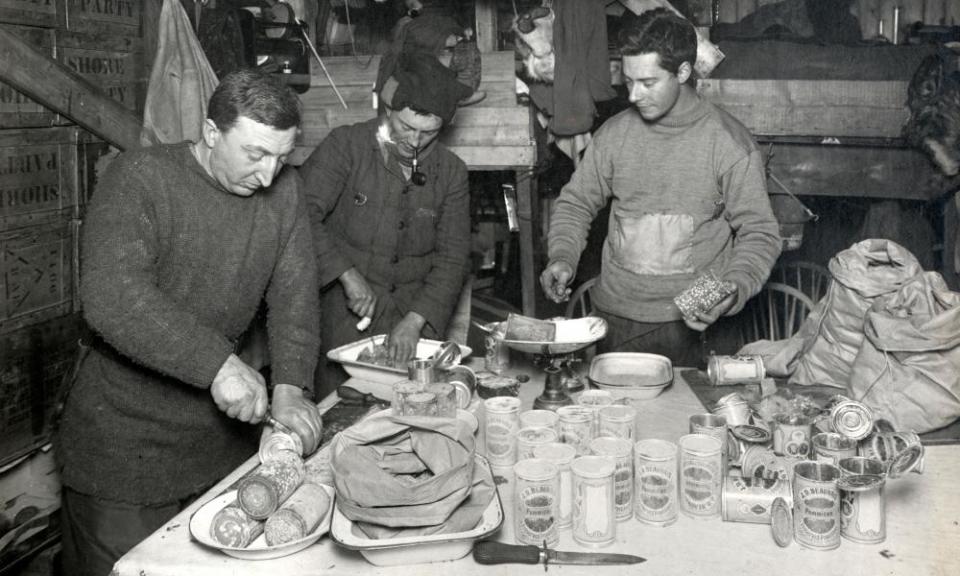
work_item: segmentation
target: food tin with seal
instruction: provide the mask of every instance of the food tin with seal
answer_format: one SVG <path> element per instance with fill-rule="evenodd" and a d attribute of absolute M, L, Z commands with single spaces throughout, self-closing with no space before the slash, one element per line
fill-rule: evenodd
<path fill-rule="evenodd" d="M 711 383 L 715 386 L 742 384 L 759 384 L 765 376 L 765 371 L 762 357 L 758 355 L 714 355 L 709 358 L 707 372 Z"/>
<path fill-rule="evenodd" d="M 840 460 L 844 458 L 855 456 L 857 452 L 857 441 L 835 432 L 821 432 L 813 436 L 812 441 L 812 445 L 816 460 L 819 461 L 837 465 Z"/>
<path fill-rule="evenodd" d="M 886 432 L 873 434 L 858 444 L 858 455 L 882 461 L 890 478 L 896 478 L 917 468 L 922 461 L 923 447 L 917 434 L 912 432 Z"/>
<path fill-rule="evenodd" d="M 593 410 L 585 406 L 573 405 L 558 408 L 557 413 L 559 418 L 557 424 L 561 442 L 573 445 L 577 451 L 578 456 L 589 454 L 589 444 L 593 437 Z"/>
<path fill-rule="evenodd" d="M 615 541 L 617 524 L 614 508 L 614 483 L 615 463 L 611 458 L 599 456 L 580 456 L 574 460 L 571 466 L 573 477 L 573 511 L 572 526 L 573 538 L 578 544 L 589 547 L 600 547 L 610 545 Z"/>
<path fill-rule="evenodd" d="M 725 417 L 728 426 L 733 426 L 746 425 L 750 424 L 752 412 L 748 402 L 739 393 L 735 392 L 724 396 L 718 400 L 712 414 Z"/>
<path fill-rule="evenodd" d="M 679 495 L 680 511 L 697 519 L 720 516 L 720 505 L 723 477 L 722 448 L 721 442 L 715 437 L 702 434 L 689 434 L 681 437 L 679 441 Z"/>
<path fill-rule="evenodd" d="M 768 479 L 764 478 L 733 476 L 727 476 L 724 481 L 721 506 L 721 514 L 724 521 L 756 523 L 771 523 L 771 507 L 774 499 L 781 498 L 792 503 L 792 493 L 789 481 L 779 478 Z"/>
<path fill-rule="evenodd" d="M 484 401 L 485 423 L 485 436 L 486 456 L 492 466 L 513 466 L 517 460 L 517 434 L 519 430 L 519 414 L 521 403 L 520 398 L 510 397 L 494 397 Z"/>
<path fill-rule="evenodd" d="M 635 421 L 637 414 L 636 409 L 631 406 L 616 404 L 601 408 L 599 412 L 600 423 L 599 430 L 599 436 L 608 436 L 632 440 L 634 436 Z"/>
<path fill-rule="evenodd" d="M 602 437 L 591 440 L 590 447 L 592 453 L 599 456 L 606 456 L 614 460 L 615 464 L 614 489 L 614 507 L 617 520 L 622 521 L 631 519 L 633 515 L 634 481 L 633 474 L 633 443 L 628 439 L 609 437 Z"/>
<path fill-rule="evenodd" d="M 841 538 L 840 511 L 840 494 L 837 482 L 841 476 L 840 469 L 833 465 L 821 462 L 803 461 L 795 464 L 793 482 L 794 512 L 794 536 L 797 542 L 807 548 L 818 550 L 831 550 L 839 547 Z"/>
<path fill-rule="evenodd" d="M 559 504 L 559 470 L 555 464 L 547 460 L 534 458 L 520 460 L 514 467 L 516 482 L 514 497 L 515 505 L 515 538 L 518 543 L 536 546 L 555 547 L 559 539 L 558 530 Z"/>
<path fill-rule="evenodd" d="M 529 458 L 534 458 L 535 450 L 537 446 L 558 441 L 558 435 L 555 429 L 543 427 L 528 427 L 519 429 L 517 437 L 517 459 L 521 460 Z"/>
<path fill-rule="evenodd" d="M 791 479 L 793 472 L 793 462 L 785 457 L 777 456 L 768 446 L 761 444 L 756 444 L 748 446 L 741 459 L 741 474 L 746 477 Z"/>
<path fill-rule="evenodd" d="M 806 459 L 810 452 L 810 441 L 812 429 L 811 420 L 801 415 L 778 414 L 774 418 L 773 445 L 774 452 L 778 455 L 798 459 Z"/>
<path fill-rule="evenodd" d="M 730 428 L 730 438 L 728 438 L 728 461 L 731 466 L 742 467 L 744 455 L 751 446 L 761 446 L 766 447 L 771 443 L 772 437 L 771 433 L 767 429 L 752 425 L 741 425 Z"/>
<path fill-rule="evenodd" d="M 666 526 L 674 523 L 678 517 L 678 462 L 677 445 L 669 441 L 658 439 L 644 439 L 637 442 L 634 447 L 635 457 L 635 516 L 640 522 L 660 526 Z"/>
<path fill-rule="evenodd" d="M 829 422 L 832 430 L 854 440 L 860 440 L 869 436 L 873 428 L 873 413 L 866 405 L 841 395 L 835 395 L 829 403 Z"/>
<path fill-rule="evenodd" d="M 517 397 L 519 393 L 519 379 L 512 377 L 498 375 L 488 371 L 476 372 L 476 390 L 478 397 L 484 400 L 495 397 Z"/>
<path fill-rule="evenodd" d="M 882 475 L 863 474 L 846 476 L 838 480 L 838 485 L 841 492 L 841 534 L 844 538 L 859 543 L 874 544 L 883 542 L 886 537 L 884 486 L 885 480 Z"/>

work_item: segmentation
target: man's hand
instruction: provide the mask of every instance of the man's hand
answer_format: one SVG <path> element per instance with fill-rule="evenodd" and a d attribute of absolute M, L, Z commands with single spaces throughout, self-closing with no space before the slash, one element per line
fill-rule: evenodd
<path fill-rule="evenodd" d="M 683 320 L 688 327 L 697 331 L 703 331 L 719 319 L 719 317 L 727 313 L 733 307 L 737 300 L 738 290 L 736 290 L 726 297 L 708 311 L 697 313 L 697 318 L 692 318 L 684 316 Z"/>
<path fill-rule="evenodd" d="M 246 364 L 235 355 L 231 354 L 218 371 L 211 385 L 210 392 L 218 408 L 230 417 L 244 422 L 257 423 L 262 419 L 267 409 L 267 393 L 265 381 L 261 374 Z"/>
<path fill-rule="evenodd" d="M 426 318 L 415 312 L 409 312 L 393 329 L 390 333 L 386 344 L 388 357 L 395 364 L 405 364 L 409 360 L 414 358 L 422 329 L 426 322 Z"/>
<path fill-rule="evenodd" d="M 322 421 L 320 413 L 315 403 L 304 397 L 304 391 L 297 386 L 286 384 L 275 384 L 273 390 L 271 409 L 271 414 L 276 420 L 285 425 L 298 435 L 302 442 L 305 456 L 313 453 L 317 448 L 321 440 L 322 428 Z"/>
<path fill-rule="evenodd" d="M 340 280 L 347 298 L 347 304 L 349 309 L 355 314 L 360 317 L 373 317 L 376 308 L 377 298 L 375 293 L 372 288 L 363 276 L 354 268 L 350 268 L 340 276 Z"/>
<path fill-rule="evenodd" d="M 571 292 L 571 290 L 568 286 L 574 275 L 574 271 L 568 263 L 560 261 L 554 261 L 549 264 L 541 274 L 540 279 L 541 285 L 546 297 L 554 302 L 559 303 L 568 300 Z"/>

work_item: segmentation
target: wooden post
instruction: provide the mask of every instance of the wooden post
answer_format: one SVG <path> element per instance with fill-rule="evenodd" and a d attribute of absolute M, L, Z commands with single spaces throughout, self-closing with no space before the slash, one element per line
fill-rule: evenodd
<path fill-rule="evenodd" d="M 12 33 L 0 27 L 0 62 L 5 63 L 0 69 L 0 80 L 41 104 L 65 116 L 79 125 L 121 149 L 136 148 L 140 146 L 141 121 L 138 117 L 74 71 L 34 49 Z"/>
<path fill-rule="evenodd" d="M 960 217 L 960 192 L 955 192 L 953 198 L 948 200 L 944 203 L 943 226 L 943 241 L 944 245 L 942 261 L 942 269 L 943 275 L 949 287 L 953 290 L 960 290 L 960 270 L 957 266 L 958 258 L 957 250 L 960 243 L 958 221 Z"/>
<path fill-rule="evenodd" d="M 537 245 L 540 240 L 538 232 L 534 225 L 537 221 L 535 217 L 536 207 L 534 175 L 516 170 L 517 209 L 519 224 L 519 241 L 520 257 L 522 309 L 523 314 L 532 317 L 536 317 L 536 292 L 539 288 L 538 276 L 539 272 L 537 255 L 538 251 Z"/>
<path fill-rule="evenodd" d="M 476 0 L 475 5 L 476 34 L 478 47 L 481 53 L 488 53 L 498 50 L 497 31 L 497 4 L 496 0 Z"/>

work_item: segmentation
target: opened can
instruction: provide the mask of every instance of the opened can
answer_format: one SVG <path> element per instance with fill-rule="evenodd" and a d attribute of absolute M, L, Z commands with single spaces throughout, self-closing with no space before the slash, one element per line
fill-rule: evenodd
<path fill-rule="evenodd" d="M 776 498 L 784 498 L 788 503 L 792 502 L 792 494 L 790 482 L 781 478 L 772 479 L 735 476 L 729 476 L 725 478 L 722 495 L 721 514 L 724 521 L 759 523 L 769 524 L 771 520 L 771 510 L 773 502 Z"/>
<path fill-rule="evenodd" d="M 593 437 L 593 421 L 594 417 L 593 410 L 584 406 L 576 405 L 572 406 L 564 406 L 557 409 L 559 419 L 557 424 L 561 443 L 574 445 L 578 455 L 585 455 L 589 453 L 589 444 Z"/>
<path fill-rule="evenodd" d="M 571 464 L 576 455 L 576 450 L 570 445 L 555 442 L 536 446 L 534 450 L 534 457 L 547 460 L 554 463 L 558 467 L 559 475 L 558 512 L 558 528 L 570 528 L 572 521 L 572 501 L 573 489 Z"/>
<path fill-rule="evenodd" d="M 715 386 L 742 384 L 761 383 L 765 375 L 765 371 L 762 357 L 758 355 L 714 355 L 709 358 L 707 372 L 711 383 Z"/>
<path fill-rule="evenodd" d="M 883 542 L 886 536 L 884 485 L 886 480 L 880 475 L 864 474 L 862 475 L 853 475 L 842 478 L 837 482 L 842 495 L 841 510 L 841 536 L 854 542 L 872 544 Z"/>
<path fill-rule="evenodd" d="M 591 547 L 600 547 L 612 544 L 615 540 L 617 523 L 614 508 L 614 483 L 615 463 L 611 458 L 599 456 L 580 456 L 574 460 L 571 466 L 573 477 L 573 497 L 572 528 L 574 540 L 581 545 Z"/>
<path fill-rule="evenodd" d="M 614 485 L 614 508 L 617 521 L 631 520 L 633 514 L 634 482 L 633 475 L 633 443 L 628 439 L 609 437 L 600 437 L 591 441 L 590 448 L 594 455 L 610 457 L 615 462 Z"/>
<path fill-rule="evenodd" d="M 838 433 L 830 432 L 822 432 L 813 436 L 812 441 L 812 445 L 816 460 L 836 465 L 844 458 L 855 456 L 857 452 L 857 442 Z"/>
<path fill-rule="evenodd" d="M 728 426 L 749 425 L 752 412 L 750 407 L 746 400 L 737 392 L 726 395 L 718 400 L 712 414 L 725 417 Z"/>

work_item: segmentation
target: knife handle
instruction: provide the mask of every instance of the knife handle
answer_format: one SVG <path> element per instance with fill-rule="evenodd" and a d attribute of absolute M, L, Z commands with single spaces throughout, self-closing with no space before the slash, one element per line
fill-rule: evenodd
<path fill-rule="evenodd" d="M 523 545 L 513 545 L 492 541 L 478 541 L 473 548 L 473 556 L 476 562 L 483 564 L 519 563 L 526 564 L 538 564 L 541 559 L 541 550 L 535 546 Z"/>

